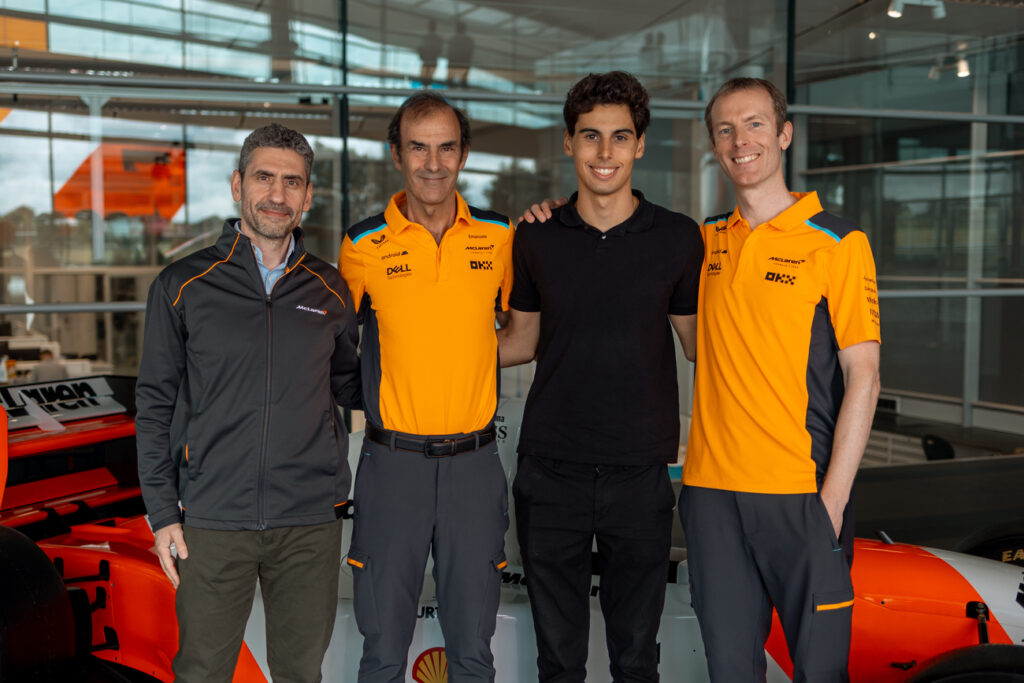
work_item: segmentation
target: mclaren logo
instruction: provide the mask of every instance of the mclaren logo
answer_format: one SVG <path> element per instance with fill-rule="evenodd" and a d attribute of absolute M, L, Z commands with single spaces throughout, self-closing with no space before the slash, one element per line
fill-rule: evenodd
<path fill-rule="evenodd" d="M 494 244 L 487 245 L 470 245 L 464 248 L 465 250 L 472 251 L 489 251 L 494 249 Z"/>
<path fill-rule="evenodd" d="M 794 266 L 798 266 L 806 261 L 806 259 L 793 259 L 784 257 L 772 256 L 767 259 L 772 262 L 784 265 Z"/>
<path fill-rule="evenodd" d="M 776 273 L 770 271 L 766 273 L 765 280 L 775 282 L 786 285 L 795 285 L 796 276 L 782 273 Z"/>
<path fill-rule="evenodd" d="M 448 683 L 448 664 L 444 647 L 434 647 L 423 652 L 415 660 L 412 667 L 411 676 L 416 683 Z"/>
<path fill-rule="evenodd" d="M 296 305 L 295 309 L 303 311 L 317 314 L 323 316 L 327 316 L 327 310 L 318 309 L 301 305 Z"/>
<path fill-rule="evenodd" d="M 388 278 L 403 277 L 411 275 L 411 267 L 407 264 L 399 264 L 401 265 L 389 266 L 386 270 L 386 274 Z"/>
<path fill-rule="evenodd" d="M 470 263 L 470 268 L 474 270 L 493 270 L 493 261 L 471 260 Z"/>

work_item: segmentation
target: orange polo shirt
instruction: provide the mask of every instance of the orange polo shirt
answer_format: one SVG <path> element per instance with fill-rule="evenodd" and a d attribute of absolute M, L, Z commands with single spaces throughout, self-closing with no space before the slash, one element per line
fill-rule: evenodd
<path fill-rule="evenodd" d="M 338 266 L 350 289 L 363 325 L 361 348 L 363 399 L 368 421 L 382 428 L 418 435 L 446 435 L 476 431 L 491 424 L 497 405 L 499 371 L 495 327 L 495 309 L 507 310 L 513 275 L 511 246 L 514 232 L 507 216 L 471 207 L 458 195 L 456 219 L 438 244 L 424 226 L 409 221 L 403 214 L 405 191 L 393 196 L 385 211 L 353 226 L 342 241 Z"/>
<path fill-rule="evenodd" d="M 830 460 L 835 422 L 844 390 L 837 354 L 839 349 L 868 340 L 880 341 L 880 324 L 874 262 L 866 235 L 853 224 L 823 211 L 816 193 L 794 194 L 799 200 L 780 215 L 753 229 L 737 210 L 707 219 L 701 228 L 706 252 L 698 299 L 698 338 L 694 408 L 683 476 L 687 485 L 747 492 L 788 494 L 816 492 Z"/>

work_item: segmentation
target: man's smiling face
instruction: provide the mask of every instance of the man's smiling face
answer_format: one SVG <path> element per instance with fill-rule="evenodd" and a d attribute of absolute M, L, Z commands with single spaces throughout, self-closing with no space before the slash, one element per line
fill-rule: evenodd
<path fill-rule="evenodd" d="M 622 191 L 631 192 L 631 174 L 635 160 L 641 158 L 644 152 L 644 135 L 637 136 L 629 108 L 624 104 L 601 104 L 595 106 L 591 111 L 581 114 L 576 122 L 574 134 L 564 133 L 564 152 L 574 160 L 580 192 L 603 196 L 613 195 Z"/>
<path fill-rule="evenodd" d="M 301 221 L 304 212 L 309 209 L 312 197 L 312 185 L 306 175 L 303 157 L 293 150 L 270 147 L 260 147 L 253 152 L 244 175 L 237 170 L 233 173 L 231 185 L 233 197 L 240 205 L 240 213 L 243 233 L 249 235 L 253 233 L 267 239 L 279 240 L 288 236 Z"/>
<path fill-rule="evenodd" d="M 755 189 L 769 182 L 782 182 L 782 153 L 792 141 L 792 124 L 787 121 L 780 126 L 777 120 L 770 95 L 762 88 L 749 88 L 732 92 L 716 101 L 711 113 L 711 139 L 714 153 L 724 173 L 737 189 Z"/>

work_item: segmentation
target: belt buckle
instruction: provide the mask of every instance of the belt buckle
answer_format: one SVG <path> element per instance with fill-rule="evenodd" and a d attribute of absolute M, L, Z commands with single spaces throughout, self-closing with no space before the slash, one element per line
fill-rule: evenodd
<path fill-rule="evenodd" d="M 440 440 L 424 441 L 424 455 L 429 458 L 442 458 L 456 455 L 457 439 L 444 439 Z M 436 447 L 442 447 L 444 450 L 437 450 Z"/>

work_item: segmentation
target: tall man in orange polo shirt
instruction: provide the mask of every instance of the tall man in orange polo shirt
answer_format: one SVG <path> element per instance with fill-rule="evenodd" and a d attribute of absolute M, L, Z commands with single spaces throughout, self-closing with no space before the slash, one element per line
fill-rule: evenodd
<path fill-rule="evenodd" d="M 354 572 L 355 614 L 365 644 L 358 677 L 359 683 L 403 683 L 428 553 L 433 552 L 440 620 L 445 639 L 449 682 L 458 683 L 493 681 L 495 672 L 489 643 L 495 629 L 507 518 L 507 484 L 497 451 L 493 421 L 497 405 L 496 301 L 501 319 L 506 318 L 512 277 L 511 250 L 513 232 L 507 217 L 468 206 L 455 187 L 469 150 L 470 132 L 466 117 L 437 94 L 423 92 L 408 99 L 396 112 L 387 131 L 392 159 L 405 178 L 405 190 L 392 197 L 385 211 L 351 227 L 343 241 L 338 267 L 350 287 L 363 325 L 361 355 L 367 428 L 355 485 L 356 514 L 348 563 Z"/>
<path fill-rule="evenodd" d="M 743 78 L 728 81 L 709 102 L 705 115 L 714 154 L 737 194 L 736 210 L 704 221 L 705 263 L 700 282 L 695 402 L 679 507 L 686 533 L 693 604 L 701 626 L 712 682 L 766 680 L 765 644 L 773 606 L 778 610 L 794 664 L 794 681 L 846 681 L 853 596 L 849 573 L 852 549 L 851 487 L 868 437 L 879 389 L 879 317 L 874 263 L 865 233 L 851 223 L 823 211 L 815 193 L 790 193 L 783 178 L 782 155 L 793 139 L 784 96 L 768 80 Z"/>

